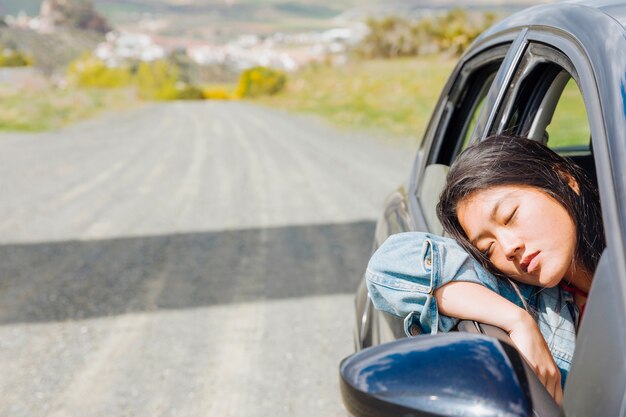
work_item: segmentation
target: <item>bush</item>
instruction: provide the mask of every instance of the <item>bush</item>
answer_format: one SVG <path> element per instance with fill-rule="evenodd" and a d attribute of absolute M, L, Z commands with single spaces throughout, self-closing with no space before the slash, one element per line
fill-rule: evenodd
<path fill-rule="evenodd" d="M 224 100 L 228 100 L 233 98 L 231 94 L 227 91 L 221 88 L 215 88 L 207 87 L 202 90 L 204 98 L 207 99 Z"/>
<path fill-rule="evenodd" d="M 132 76 L 130 68 L 126 67 L 108 67 L 104 62 L 90 54 L 86 54 L 80 58 L 70 63 L 67 70 L 68 79 L 72 82 L 81 87 L 96 88 L 118 88 L 128 86 L 132 80 Z"/>
<path fill-rule="evenodd" d="M 498 17 L 492 13 L 484 13 L 480 15 L 471 15 L 463 9 L 455 8 L 443 16 L 438 19 L 437 23 L 434 27 L 433 33 L 441 49 L 459 55 L 470 45 L 472 41 L 493 24 Z"/>
<path fill-rule="evenodd" d="M 388 58 L 404 56 L 416 56 L 423 41 L 423 29 L 420 24 L 415 24 L 403 18 L 390 16 L 379 20 L 370 18 L 367 23 L 369 31 L 359 47 L 359 52 L 368 57 L 375 57 Z"/>
<path fill-rule="evenodd" d="M 240 76 L 236 95 L 239 97 L 253 97 L 261 95 L 271 95 L 275 94 L 283 89 L 286 83 L 286 76 L 283 72 L 265 67 L 257 66 L 244 71 Z"/>
<path fill-rule="evenodd" d="M 178 66 L 167 60 L 162 60 L 151 62 L 139 62 L 134 73 L 129 65 L 117 68 L 110 68 L 102 61 L 89 54 L 71 63 L 67 71 L 68 79 L 80 87 L 112 88 L 128 86 L 135 82 L 137 89 L 137 93 L 140 98 L 148 100 L 200 100 L 205 98 L 205 90 L 192 83 L 182 81 L 180 77 L 180 70 Z"/>
<path fill-rule="evenodd" d="M 29 66 L 33 64 L 33 59 L 29 56 L 25 54 L 15 50 L 8 48 L 6 48 L 0 45 L 0 67 L 16 67 Z"/>
<path fill-rule="evenodd" d="M 180 100 L 201 100 L 205 98 L 204 94 L 202 89 L 196 85 L 183 83 L 180 82 L 176 84 L 176 90 L 175 99 Z"/>
<path fill-rule="evenodd" d="M 141 98 L 153 100 L 196 100 L 204 98 L 203 90 L 196 85 L 180 81 L 180 72 L 177 66 L 165 60 L 159 60 L 152 62 L 143 62 L 138 65 L 136 80 L 138 93 Z"/>
<path fill-rule="evenodd" d="M 426 53 L 443 52 L 449 52 L 453 54 L 461 54 L 479 34 L 493 24 L 497 17 L 494 13 L 470 13 L 457 7 L 434 19 L 426 18 L 417 21 L 413 21 L 400 17 L 391 16 L 380 19 L 370 19 L 367 23 L 369 32 L 357 47 L 357 52 L 368 58 L 390 58 L 406 56 L 416 56 Z"/>
<path fill-rule="evenodd" d="M 139 97 L 146 99 L 169 100 L 175 99 L 177 94 L 178 69 L 164 60 L 159 60 L 152 62 L 141 62 L 137 69 L 136 81 Z"/>

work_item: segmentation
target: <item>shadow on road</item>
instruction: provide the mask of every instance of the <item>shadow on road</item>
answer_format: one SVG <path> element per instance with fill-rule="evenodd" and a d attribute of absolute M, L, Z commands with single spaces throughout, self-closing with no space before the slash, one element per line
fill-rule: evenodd
<path fill-rule="evenodd" d="M 76 241 L 30 244 L 13 244 L 0 246 L 0 323 L 41 322 L 81 319 L 163 309 L 182 309 L 241 302 L 354 292 L 370 254 L 375 224 L 369 220 L 355 223 L 295 226 L 273 228 L 89 241 Z"/>

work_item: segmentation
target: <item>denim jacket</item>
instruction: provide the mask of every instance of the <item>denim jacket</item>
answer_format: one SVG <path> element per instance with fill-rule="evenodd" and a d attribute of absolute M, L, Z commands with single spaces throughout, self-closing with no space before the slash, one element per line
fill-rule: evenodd
<path fill-rule="evenodd" d="M 497 278 L 489 272 L 453 239 L 419 232 L 407 232 L 390 236 L 371 257 L 366 272 L 367 287 L 372 301 L 376 308 L 404 319 L 404 328 L 408 336 L 411 326 L 417 325 L 422 333 L 449 332 L 459 323 L 458 319 L 439 314 L 436 300 L 433 294 L 435 290 L 452 281 L 466 281 L 480 284 L 494 291 L 513 303 L 531 312 L 538 325 L 561 372 L 563 385 L 569 371 L 575 347 L 575 335 L 578 318 L 578 311 L 571 294 L 558 286 L 553 288 L 541 288 Z"/>

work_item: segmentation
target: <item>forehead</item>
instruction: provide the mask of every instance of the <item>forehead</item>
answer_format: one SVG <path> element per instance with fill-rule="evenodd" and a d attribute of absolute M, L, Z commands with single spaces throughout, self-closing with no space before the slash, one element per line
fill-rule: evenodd
<path fill-rule="evenodd" d="M 482 209 L 487 208 L 484 206 L 492 206 L 499 202 L 515 198 L 534 197 L 539 190 L 538 190 L 533 187 L 522 185 L 503 185 L 501 186 L 495 186 L 473 192 L 459 201 L 457 205 L 457 213 L 470 209 L 477 208 L 474 206 L 481 206 Z"/>

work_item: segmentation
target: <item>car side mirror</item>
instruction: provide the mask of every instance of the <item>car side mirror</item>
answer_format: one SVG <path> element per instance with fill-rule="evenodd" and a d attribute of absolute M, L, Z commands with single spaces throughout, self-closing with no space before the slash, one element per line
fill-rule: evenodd
<path fill-rule="evenodd" d="M 426 335 L 402 339 L 389 343 L 362 350 L 343 360 L 340 366 L 341 390 L 344 404 L 352 415 L 365 417 L 426 416 L 525 416 L 534 415 L 528 380 L 523 361 L 515 348 L 497 339 L 482 335 L 456 332 L 437 335 Z"/>

